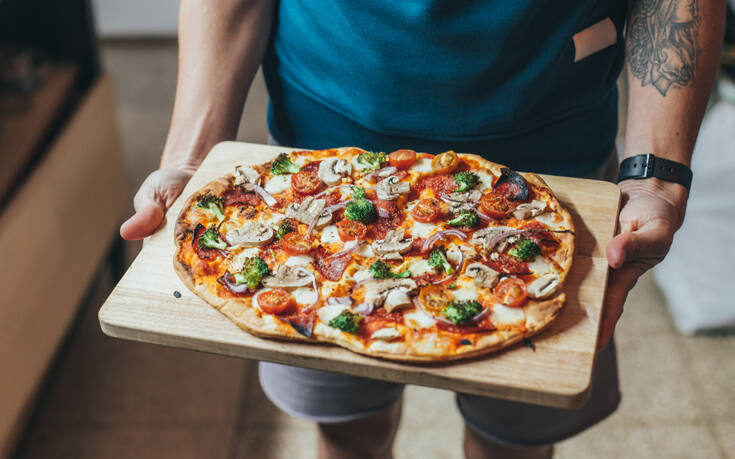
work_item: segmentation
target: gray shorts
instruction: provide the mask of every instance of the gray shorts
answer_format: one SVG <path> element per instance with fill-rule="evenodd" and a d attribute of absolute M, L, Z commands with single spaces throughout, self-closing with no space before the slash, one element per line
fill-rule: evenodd
<path fill-rule="evenodd" d="M 489 440 L 497 443 L 519 446 L 529 446 L 555 443 L 575 435 L 610 415 L 618 406 L 620 399 L 615 346 L 613 342 L 597 355 L 592 380 L 590 401 L 579 410 L 568 410 L 458 393 L 456 399 L 460 413 L 470 428 Z M 261 387 L 270 400 L 284 412 L 293 416 L 321 423 L 345 422 L 368 416 L 388 408 L 400 398 L 405 385 L 352 376 L 270 363 L 261 362 L 259 368 Z"/>

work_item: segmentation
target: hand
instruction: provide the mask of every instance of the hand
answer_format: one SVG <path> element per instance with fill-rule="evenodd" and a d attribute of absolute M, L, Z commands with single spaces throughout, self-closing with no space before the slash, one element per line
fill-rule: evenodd
<path fill-rule="evenodd" d="M 688 194 L 684 187 L 675 183 L 661 181 L 655 178 L 640 180 L 626 180 L 619 184 L 622 194 L 622 207 L 619 217 L 620 234 L 611 240 L 606 249 L 608 264 L 612 269 L 608 282 L 606 297 L 603 307 L 601 327 L 598 342 L 598 350 L 605 348 L 612 336 L 617 322 L 623 311 L 623 307 L 628 294 L 642 274 L 662 260 L 667 253 L 672 242 L 674 233 L 681 225 L 683 221 Z"/>
<path fill-rule="evenodd" d="M 134 198 L 134 206 L 136 213 L 121 225 L 120 234 L 125 240 L 137 240 L 142 239 L 154 233 L 163 220 L 166 211 L 180 194 L 193 174 L 193 170 L 189 170 L 173 168 L 162 168 L 153 172 L 145 179 Z"/>

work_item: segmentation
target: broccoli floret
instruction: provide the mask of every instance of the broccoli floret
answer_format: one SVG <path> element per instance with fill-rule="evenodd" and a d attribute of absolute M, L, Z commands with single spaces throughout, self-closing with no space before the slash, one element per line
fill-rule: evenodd
<path fill-rule="evenodd" d="M 378 218 L 378 212 L 374 205 L 368 200 L 364 198 L 349 201 L 346 206 L 344 215 L 348 220 L 359 221 L 366 224 L 373 222 Z"/>
<path fill-rule="evenodd" d="M 457 217 L 447 222 L 450 225 L 460 227 L 472 227 L 477 226 L 480 222 L 480 220 L 476 213 L 472 211 L 465 211 L 460 213 Z"/>
<path fill-rule="evenodd" d="M 271 168 L 271 173 L 275 175 L 293 174 L 299 171 L 300 169 L 297 165 L 292 162 L 286 153 L 281 153 L 273 162 Z"/>
<path fill-rule="evenodd" d="M 457 325 L 466 322 L 481 312 L 482 308 L 479 302 L 472 300 L 468 301 L 453 301 L 443 308 L 442 313 L 448 320 Z"/>
<path fill-rule="evenodd" d="M 205 210 L 216 216 L 220 221 L 224 219 L 223 202 L 222 198 L 220 198 L 210 193 L 205 195 L 197 202 L 196 206 Z"/>
<path fill-rule="evenodd" d="M 274 227 L 275 231 L 275 236 L 277 239 L 281 239 L 287 234 L 294 231 L 294 229 L 289 219 L 283 219 L 279 224 Z"/>
<path fill-rule="evenodd" d="M 430 255 L 429 259 L 428 264 L 439 273 L 445 272 L 448 274 L 454 274 L 454 269 L 447 260 L 445 250 L 443 246 L 439 246 L 434 248 Z"/>
<path fill-rule="evenodd" d="M 469 171 L 464 171 L 457 173 L 454 177 L 455 182 L 460 186 L 454 192 L 464 192 L 469 190 L 475 186 L 479 183 L 479 177 L 476 173 Z"/>
<path fill-rule="evenodd" d="M 329 321 L 328 325 L 339 329 L 346 332 L 356 334 L 359 329 L 359 324 L 363 317 L 359 314 L 354 313 L 348 310 L 344 310 L 336 317 Z"/>
<path fill-rule="evenodd" d="M 371 171 L 376 170 L 381 168 L 383 164 L 387 161 L 386 154 L 383 152 L 366 152 L 358 155 L 357 159 L 357 163 L 362 166 L 363 171 Z"/>
<path fill-rule="evenodd" d="M 366 196 L 366 192 L 364 188 L 354 185 L 352 187 L 353 197 L 352 195 L 353 199 L 358 199 L 365 198 Z"/>
<path fill-rule="evenodd" d="M 249 289 L 254 289 L 258 287 L 263 277 L 269 274 L 269 269 L 266 263 L 262 259 L 255 257 L 246 258 L 242 271 L 233 275 L 233 276 L 237 285 L 246 283 Z"/>
<path fill-rule="evenodd" d="M 370 265 L 369 270 L 373 277 L 377 279 L 382 279 L 395 278 L 397 279 L 410 277 L 412 273 L 408 270 L 401 273 L 392 273 L 391 266 L 381 261 L 376 261 Z"/>
<path fill-rule="evenodd" d="M 535 242 L 529 239 L 522 239 L 512 248 L 507 252 L 511 255 L 517 258 L 522 261 L 528 261 L 532 259 L 541 252 L 539 245 Z"/>
<path fill-rule="evenodd" d="M 198 239 L 198 243 L 200 248 L 209 248 L 224 249 L 227 247 L 227 243 L 221 239 L 216 227 L 212 226 L 202 233 Z"/>

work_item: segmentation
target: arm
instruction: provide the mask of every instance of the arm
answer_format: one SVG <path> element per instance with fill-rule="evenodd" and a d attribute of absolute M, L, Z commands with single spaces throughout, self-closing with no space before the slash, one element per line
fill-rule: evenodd
<path fill-rule="evenodd" d="M 166 209 L 172 204 L 210 149 L 218 142 L 235 138 L 246 96 L 264 53 L 272 23 L 274 4 L 273 0 L 221 0 L 217 2 L 205 2 L 197 0 L 181 0 L 179 19 L 179 70 L 173 114 L 159 169 L 148 176 L 135 196 L 134 203 L 136 213 L 121 226 L 121 235 L 126 239 L 140 239 L 153 233 L 162 220 Z"/>
<path fill-rule="evenodd" d="M 700 124 L 706 108 L 718 65 L 724 32 L 725 0 L 632 0 L 626 33 L 627 75 L 629 85 L 628 106 L 624 157 L 648 153 L 689 165 Z M 604 347 L 611 337 L 629 291 L 635 284 L 639 276 L 662 260 L 667 253 L 675 232 L 683 222 L 688 194 L 684 187 L 675 183 L 650 178 L 642 180 L 627 180 L 619 183 L 624 203 L 619 218 L 620 234 L 611 241 L 607 248 L 608 263 L 612 270 L 609 282 L 598 347 Z"/>

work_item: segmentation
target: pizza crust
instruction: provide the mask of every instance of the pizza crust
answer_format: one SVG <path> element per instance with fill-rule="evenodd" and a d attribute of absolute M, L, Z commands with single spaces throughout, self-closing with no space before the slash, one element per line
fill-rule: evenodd
<path fill-rule="evenodd" d="M 525 315 L 525 329 L 503 329 L 473 335 L 475 341 L 459 347 L 448 353 L 448 349 L 454 348 L 454 342 L 447 332 L 414 331 L 405 325 L 398 325 L 404 332 L 404 340 L 389 341 L 369 340 L 367 345 L 358 337 L 327 325 L 316 318 L 312 338 L 307 337 L 298 332 L 290 325 L 269 314 L 264 313 L 252 305 L 252 299 L 243 297 L 223 298 L 215 294 L 208 283 L 196 282 L 192 270 L 183 259 L 182 253 L 189 234 L 195 229 L 185 218 L 198 200 L 207 193 L 219 195 L 228 189 L 232 181 L 232 174 L 228 174 L 209 183 L 189 197 L 178 216 L 174 231 L 174 241 L 177 247 L 173 265 L 175 272 L 188 288 L 244 330 L 256 336 L 314 343 L 331 343 L 365 355 L 407 362 L 434 362 L 461 359 L 487 354 L 515 344 L 525 338 L 539 333 L 551 324 L 563 307 L 565 295 L 561 292 L 551 298 L 543 300 L 530 300 L 523 308 Z M 548 190 L 551 209 L 562 217 L 561 225 L 572 233 L 557 233 L 561 245 L 551 259 L 559 266 L 562 286 L 571 267 L 574 253 L 574 227 L 571 216 L 560 204 L 541 177 L 532 173 L 523 173 L 524 178 L 532 184 Z M 462 158 L 474 160 L 495 175 L 499 175 L 503 166 L 473 154 L 458 154 Z M 343 147 L 324 151 L 317 159 L 327 156 L 340 156 L 356 147 Z"/>

